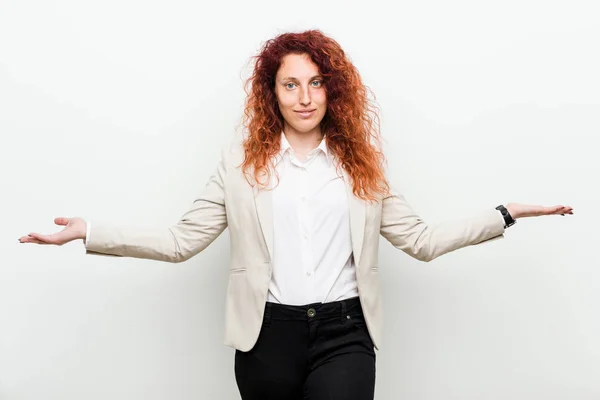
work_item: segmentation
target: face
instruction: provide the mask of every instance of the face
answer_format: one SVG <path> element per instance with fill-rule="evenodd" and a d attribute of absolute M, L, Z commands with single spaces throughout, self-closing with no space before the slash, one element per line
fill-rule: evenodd
<path fill-rule="evenodd" d="M 281 65 L 276 75 L 275 90 L 279 108 L 285 121 L 284 126 L 286 133 L 294 132 L 299 134 L 316 133 L 320 134 L 320 123 L 326 112 L 327 106 L 325 89 L 323 85 L 323 79 L 319 72 L 317 65 L 313 63 L 307 55 L 289 54 L 284 57 Z"/>

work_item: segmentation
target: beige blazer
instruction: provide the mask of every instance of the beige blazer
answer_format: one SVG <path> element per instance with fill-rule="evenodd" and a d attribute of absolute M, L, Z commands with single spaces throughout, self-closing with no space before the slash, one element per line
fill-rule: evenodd
<path fill-rule="evenodd" d="M 199 196 L 176 225 L 160 230 L 150 230 L 107 224 L 101 221 L 91 221 L 91 233 L 86 245 L 87 253 L 140 258 L 176 262 L 186 261 L 204 249 L 229 226 L 231 253 L 229 276 L 226 298 L 225 345 L 247 352 L 254 346 L 260 331 L 272 272 L 273 246 L 272 192 L 251 187 L 238 167 L 244 158 L 240 141 L 224 149 L 218 167 Z M 375 202 L 364 202 L 353 195 L 348 174 L 341 172 L 346 183 L 350 214 L 351 237 L 359 295 L 368 329 L 376 348 L 380 348 L 382 325 L 382 308 L 378 256 L 380 234 L 397 248 L 419 260 L 428 261 L 460 248 L 503 237 L 504 221 L 500 213 L 492 207 L 466 218 L 430 226 L 413 211 L 402 195 L 395 192 Z"/>

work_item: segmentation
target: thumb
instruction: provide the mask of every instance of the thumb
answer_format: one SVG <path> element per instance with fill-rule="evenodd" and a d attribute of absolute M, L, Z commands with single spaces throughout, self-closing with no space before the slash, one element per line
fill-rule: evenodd
<path fill-rule="evenodd" d="M 66 226 L 70 222 L 70 218 L 60 217 L 54 219 L 54 223 L 57 225 Z"/>

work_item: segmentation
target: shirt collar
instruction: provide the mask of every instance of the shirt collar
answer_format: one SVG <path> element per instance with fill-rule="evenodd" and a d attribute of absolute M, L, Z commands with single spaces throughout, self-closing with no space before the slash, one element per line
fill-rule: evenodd
<path fill-rule="evenodd" d="M 325 155 L 330 166 L 333 161 L 333 156 L 329 150 L 327 146 L 326 139 L 325 135 L 317 148 L 317 149 L 322 151 Z M 279 159 L 283 159 L 283 158 L 287 150 L 292 148 L 284 133 L 282 131 L 281 136 L 281 141 L 280 148 Z"/>

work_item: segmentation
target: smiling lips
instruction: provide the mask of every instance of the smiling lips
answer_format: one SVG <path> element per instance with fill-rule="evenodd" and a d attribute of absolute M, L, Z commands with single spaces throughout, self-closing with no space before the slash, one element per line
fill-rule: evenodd
<path fill-rule="evenodd" d="M 315 113 L 316 109 L 306 109 L 304 110 L 299 110 L 295 111 L 301 118 L 305 118 L 303 119 L 309 118 Z"/>

